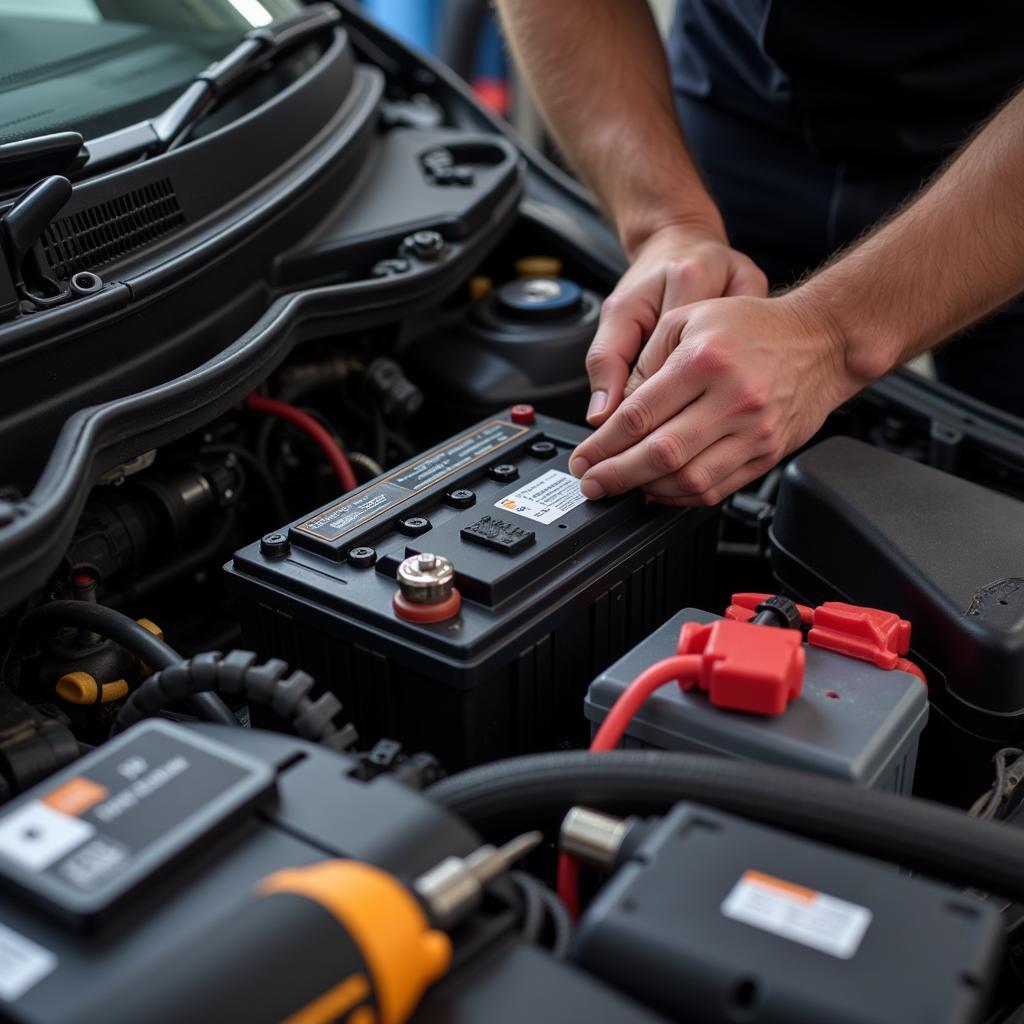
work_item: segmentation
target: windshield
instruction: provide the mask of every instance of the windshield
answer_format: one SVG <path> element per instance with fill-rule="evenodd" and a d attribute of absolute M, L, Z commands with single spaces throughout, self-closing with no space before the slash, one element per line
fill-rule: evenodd
<path fill-rule="evenodd" d="M 247 31 L 302 9 L 298 0 L 0 0 L 0 144 L 65 130 L 79 131 L 88 140 L 159 114 L 201 70 L 230 51 Z"/>

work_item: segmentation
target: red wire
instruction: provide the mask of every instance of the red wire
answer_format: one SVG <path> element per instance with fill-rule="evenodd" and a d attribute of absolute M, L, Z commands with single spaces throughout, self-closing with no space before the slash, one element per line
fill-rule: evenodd
<path fill-rule="evenodd" d="M 609 711 L 593 739 L 589 748 L 591 752 L 601 752 L 615 749 L 636 713 L 651 695 L 667 683 L 695 677 L 700 671 L 703 659 L 698 655 L 681 655 L 667 658 L 651 666 L 639 675 L 622 693 Z M 574 919 L 579 915 L 579 895 L 578 890 L 579 864 L 573 857 L 563 853 L 558 857 L 557 876 L 557 893 Z"/>
<path fill-rule="evenodd" d="M 311 416 L 294 406 L 284 402 L 259 395 L 253 394 L 247 397 L 246 405 L 250 410 L 275 416 L 293 425 L 307 434 L 320 449 L 334 471 L 345 492 L 357 487 L 357 481 L 353 470 L 344 452 L 327 430 Z"/>

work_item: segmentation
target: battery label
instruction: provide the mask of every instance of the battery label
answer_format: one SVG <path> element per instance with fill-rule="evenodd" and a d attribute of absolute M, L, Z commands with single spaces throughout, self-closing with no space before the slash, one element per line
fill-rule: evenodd
<path fill-rule="evenodd" d="M 295 528 L 325 541 L 333 541 L 411 499 L 424 489 L 445 479 L 487 457 L 527 432 L 529 428 L 502 421 L 492 421 L 477 430 L 425 455 L 413 465 L 407 466 L 357 494 L 327 509 Z"/>
<path fill-rule="evenodd" d="M 720 907 L 725 916 L 841 959 L 850 959 L 855 955 L 872 920 L 870 909 L 755 871 L 746 871 L 736 884 Z"/>
<path fill-rule="evenodd" d="M 17 1000 L 57 967 L 57 958 L 53 953 L 4 925 L 0 924 L 0 999 L 9 1002 Z"/>
<path fill-rule="evenodd" d="M 568 512 L 586 502 L 585 496 L 581 493 L 579 480 L 567 473 L 551 469 L 495 503 L 496 507 L 543 524 L 551 524 Z"/>
<path fill-rule="evenodd" d="M 158 873 L 168 860 L 201 839 L 203 835 L 273 790 L 273 770 L 264 764 L 169 723 L 154 721 L 142 724 L 83 760 L 57 781 L 37 787 L 32 796 L 0 816 L 0 872 L 65 910 L 86 913 L 101 909 L 145 879 Z"/>

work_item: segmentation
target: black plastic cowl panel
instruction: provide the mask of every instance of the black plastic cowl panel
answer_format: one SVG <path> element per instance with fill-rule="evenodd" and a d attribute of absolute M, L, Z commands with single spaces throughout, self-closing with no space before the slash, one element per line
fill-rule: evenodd
<path fill-rule="evenodd" d="M 943 700 L 947 713 L 966 727 L 1012 737 L 1024 724 L 1024 503 L 940 471 L 848 438 L 838 437 L 823 442 L 794 459 L 785 473 L 771 534 L 773 567 L 778 577 L 811 602 L 838 599 L 894 611 L 913 622 L 913 654 L 926 665 L 933 696 Z"/>

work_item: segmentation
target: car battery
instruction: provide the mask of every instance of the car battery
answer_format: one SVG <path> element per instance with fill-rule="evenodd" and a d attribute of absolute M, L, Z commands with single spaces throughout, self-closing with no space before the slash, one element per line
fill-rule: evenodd
<path fill-rule="evenodd" d="M 888 865 L 694 805 L 681 804 L 644 835 L 584 912 L 573 956 L 584 968 L 675 1020 L 754 1024 L 973 1024 L 981 1020 L 1001 962 L 1003 927 L 999 911 L 970 894 L 900 873 Z"/>
<path fill-rule="evenodd" d="M 634 716 L 623 739 L 623 746 L 715 754 L 806 770 L 841 778 L 865 787 L 908 794 L 912 789 L 920 734 L 927 722 L 928 704 L 925 685 L 909 672 L 881 670 L 872 664 L 805 644 L 806 665 L 801 695 L 780 716 L 759 716 L 712 706 L 706 693 L 668 684 L 654 693 Z M 690 608 L 679 613 L 592 682 L 585 701 L 585 714 L 595 730 L 632 680 L 653 663 L 674 655 L 683 623 L 712 623 L 720 616 Z"/>
<path fill-rule="evenodd" d="M 535 414 L 530 407 L 516 407 L 507 415 L 486 421 L 237 553 L 227 568 L 228 587 L 237 598 L 245 643 L 262 655 L 282 657 L 337 694 L 365 742 L 389 736 L 409 748 L 431 750 L 450 769 L 587 737 L 580 706 L 589 681 L 711 581 L 716 529 L 712 512 L 650 505 L 639 492 L 588 503 L 568 470 L 568 458 L 587 430 Z M 428 583 L 440 566 L 453 566 L 457 599 L 445 597 L 438 621 L 425 621 L 402 603 L 397 575 L 408 558 L 419 582 Z"/>

